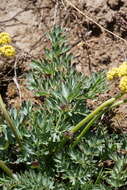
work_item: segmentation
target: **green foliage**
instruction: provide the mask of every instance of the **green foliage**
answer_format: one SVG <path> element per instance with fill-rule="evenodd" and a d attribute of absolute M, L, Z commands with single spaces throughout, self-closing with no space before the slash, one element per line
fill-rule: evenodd
<path fill-rule="evenodd" d="M 11 190 L 13 189 L 24 190 L 22 189 L 27 190 L 47 190 L 52 189 L 50 190 L 54 189 L 54 183 L 51 178 L 47 177 L 44 173 L 43 175 L 40 173 L 36 174 L 35 172 L 31 171 L 27 172 L 25 172 L 25 173 L 21 175 L 17 174 L 15 177 L 15 179 L 8 179 L 10 178 L 6 179 L 2 178 L 0 180 L 0 184 L 4 185 L 4 190 Z"/>
<path fill-rule="evenodd" d="M 32 68 L 28 77 L 28 85 L 30 90 L 32 90 L 36 98 L 40 100 L 41 104 L 37 104 L 30 102 L 24 102 L 20 110 L 15 109 L 11 109 L 10 113 L 18 130 L 21 132 L 23 148 L 21 152 L 20 150 L 14 136 L 8 127 L 6 122 L 1 117 L 0 126 L 0 160 L 6 161 L 9 167 L 12 168 L 15 174 L 15 178 L 13 179 L 8 178 L 1 173 L 0 186 L 3 190 L 48 190 L 52 189 L 59 190 L 113 190 L 126 184 L 127 175 L 126 170 L 126 156 L 124 156 L 119 152 L 122 150 L 127 150 L 127 135 L 118 135 L 114 133 L 110 134 L 108 128 L 102 125 L 101 122 L 95 123 L 94 130 L 89 131 L 79 144 L 78 147 L 70 148 L 69 145 L 73 139 L 72 137 L 70 141 L 64 144 L 63 138 L 67 135 L 67 131 L 69 130 L 90 113 L 90 111 L 87 105 L 87 99 L 95 99 L 101 93 L 107 90 L 105 79 L 105 72 L 94 73 L 89 77 L 76 71 L 74 67 L 71 65 L 73 57 L 70 52 L 70 48 L 67 44 L 65 38 L 64 31 L 57 27 L 48 35 L 51 42 L 51 48 L 45 50 L 45 57 L 41 60 L 32 62 Z M 106 166 L 105 164 L 108 160 L 112 161 L 114 165 Z"/>
<path fill-rule="evenodd" d="M 116 160 L 116 162 L 114 168 L 108 172 L 109 174 L 109 178 L 107 178 L 107 183 L 108 183 L 113 187 L 117 188 L 123 186 L 127 184 L 127 168 L 126 170 L 127 162 L 127 158 L 123 157 L 122 158 L 120 157 L 119 159 L 119 156 Z"/>

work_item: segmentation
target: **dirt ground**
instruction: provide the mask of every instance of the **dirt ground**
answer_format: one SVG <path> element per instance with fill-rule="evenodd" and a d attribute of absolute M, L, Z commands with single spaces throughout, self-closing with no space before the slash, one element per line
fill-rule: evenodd
<path fill-rule="evenodd" d="M 8 104 L 13 104 L 19 101 L 19 92 L 17 84 L 14 80 L 16 78 L 19 84 L 23 99 L 26 99 L 33 96 L 26 92 L 24 81 L 24 74 L 27 72 L 30 61 L 33 59 L 42 57 L 44 53 L 44 47 L 48 47 L 49 43 L 46 35 L 54 25 L 58 24 L 65 28 L 69 42 L 72 46 L 72 51 L 76 58 L 75 59 L 74 63 L 78 71 L 84 72 L 86 74 L 90 74 L 91 72 L 109 68 L 117 65 L 126 60 L 127 53 L 127 0 L 55 0 L 21 0 L 23 1 L 15 0 L 0 0 L 0 32 L 4 31 L 10 33 L 13 39 L 13 44 L 17 50 L 17 54 L 16 58 L 8 60 L 4 58 L 0 57 L 0 93 L 5 97 Z M 126 105 L 120 108 L 119 112 L 119 116 L 115 121 L 115 125 L 124 129 L 126 129 L 127 107 Z M 15 77 L 15 67 L 17 72 Z M 107 32 L 108 29 L 111 32 Z"/>

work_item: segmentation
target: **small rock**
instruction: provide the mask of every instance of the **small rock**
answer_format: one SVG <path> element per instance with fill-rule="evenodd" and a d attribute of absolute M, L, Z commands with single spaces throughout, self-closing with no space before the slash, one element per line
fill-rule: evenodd
<path fill-rule="evenodd" d="M 113 22 L 114 16 L 112 13 L 113 12 L 107 12 L 109 13 L 105 14 L 105 22 L 107 23 L 108 22 L 109 23 Z"/>
<path fill-rule="evenodd" d="M 102 63 L 100 64 L 108 65 L 109 64 L 111 60 L 110 56 L 106 55 L 103 55 L 101 58 L 100 62 Z"/>

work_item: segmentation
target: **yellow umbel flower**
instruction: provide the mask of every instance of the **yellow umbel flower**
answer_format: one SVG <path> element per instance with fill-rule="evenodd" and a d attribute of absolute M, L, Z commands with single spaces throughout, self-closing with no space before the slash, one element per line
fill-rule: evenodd
<path fill-rule="evenodd" d="M 10 57 L 10 56 L 14 56 L 16 52 L 14 48 L 15 47 L 13 47 L 10 45 L 4 45 L 4 46 L 0 48 L 0 52 L 5 56 Z"/>
<path fill-rule="evenodd" d="M 118 69 L 119 69 L 118 75 L 119 77 L 126 76 L 127 76 L 127 62 L 123 62 L 119 67 Z"/>
<path fill-rule="evenodd" d="M 0 33 L 0 45 L 7 44 L 11 42 L 11 38 L 9 34 L 5 32 L 1 32 L 3 33 Z"/>
<path fill-rule="evenodd" d="M 127 92 L 127 76 L 125 76 L 121 78 L 120 82 L 119 87 L 122 92 Z"/>
<path fill-rule="evenodd" d="M 119 77 L 118 76 L 119 69 L 117 68 L 113 68 L 109 71 L 108 71 L 107 75 L 107 79 L 110 80 L 114 79 L 115 77 Z"/>

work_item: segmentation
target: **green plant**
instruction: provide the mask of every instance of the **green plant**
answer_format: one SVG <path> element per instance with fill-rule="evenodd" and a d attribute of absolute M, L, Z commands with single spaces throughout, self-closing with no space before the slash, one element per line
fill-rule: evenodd
<path fill-rule="evenodd" d="M 16 179 L 6 178 L 8 179 L 1 178 L 0 181 L 0 187 L 2 183 L 3 185 L 4 183 L 4 190 L 8 190 L 17 189 L 21 190 L 23 189 L 32 190 L 30 189 L 35 190 L 47 190 L 52 189 L 50 190 L 54 189 L 54 184 L 53 180 L 49 177 L 47 177 L 44 173 L 43 175 L 40 173 L 36 174 L 35 172 L 31 171 L 27 172 L 23 173 L 25 174 L 19 175 L 19 174 L 14 178 Z"/>
<path fill-rule="evenodd" d="M 5 119 L 8 124 L 8 125 L 12 131 L 15 136 L 16 139 L 20 146 L 21 147 L 22 147 L 21 138 L 21 137 L 17 129 L 16 128 L 16 127 L 12 119 L 13 118 L 10 118 L 9 114 L 6 109 L 1 96 L 0 94 L 0 109 Z"/>
<path fill-rule="evenodd" d="M 121 152 L 127 149 L 127 134 L 117 134 L 109 130 L 110 126 L 104 125 L 102 122 L 101 116 L 105 117 L 105 114 L 114 107 L 126 102 L 126 100 L 119 100 L 121 94 L 108 100 L 94 110 L 92 111 L 87 104 L 87 99 L 97 99 L 98 94 L 102 93 L 107 90 L 106 79 L 106 75 L 104 71 L 95 73 L 88 77 L 83 74 L 76 71 L 76 70 L 71 64 L 73 57 L 65 39 L 64 31 L 59 27 L 55 27 L 49 35 L 49 38 L 51 42 L 51 49 L 45 49 L 45 57 L 41 60 L 32 62 L 31 69 L 28 78 L 28 88 L 35 94 L 35 98 L 40 101 L 39 105 L 33 102 L 23 102 L 22 107 L 18 110 L 14 108 L 9 111 L 15 127 L 19 131 L 22 138 L 22 149 L 19 149 L 19 145 L 18 145 L 6 118 L 1 117 L 0 126 L 1 145 L 0 152 L 0 160 L 4 160 L 13 172 L 13 179 L 8 177 L 1 173 L 0 184 L 4 190 L 30 190 L 48 189 L 71 190 L 82 190 L 86 189 L 91 190 L 113 190 L 126 184 L 126 172 L 124 166 L 126 165 L 126 161 Z M 111 165 L 105 164 L 109 161 L 111 161 Z M 122 164 L 118 162 L 122 159 Z M 116 186 L 117 179 L 119 183 Z"/>
<path fill-rule="evenodd" d="M 127 178 L 127 172 L 126 168 L 127 164 L 127 158 L 125 158 L 124 156 L 122 157 L 119 158 L 119 156 L 116 160 L 115 167 L 114 165 L 113 169 L 106 173 L 110 174 L 109 175 L 107 178 L 107 183 L 111 185 L 113 187 L 117 188 L 123 186 L 127 184 L 126 180 Z"/>

